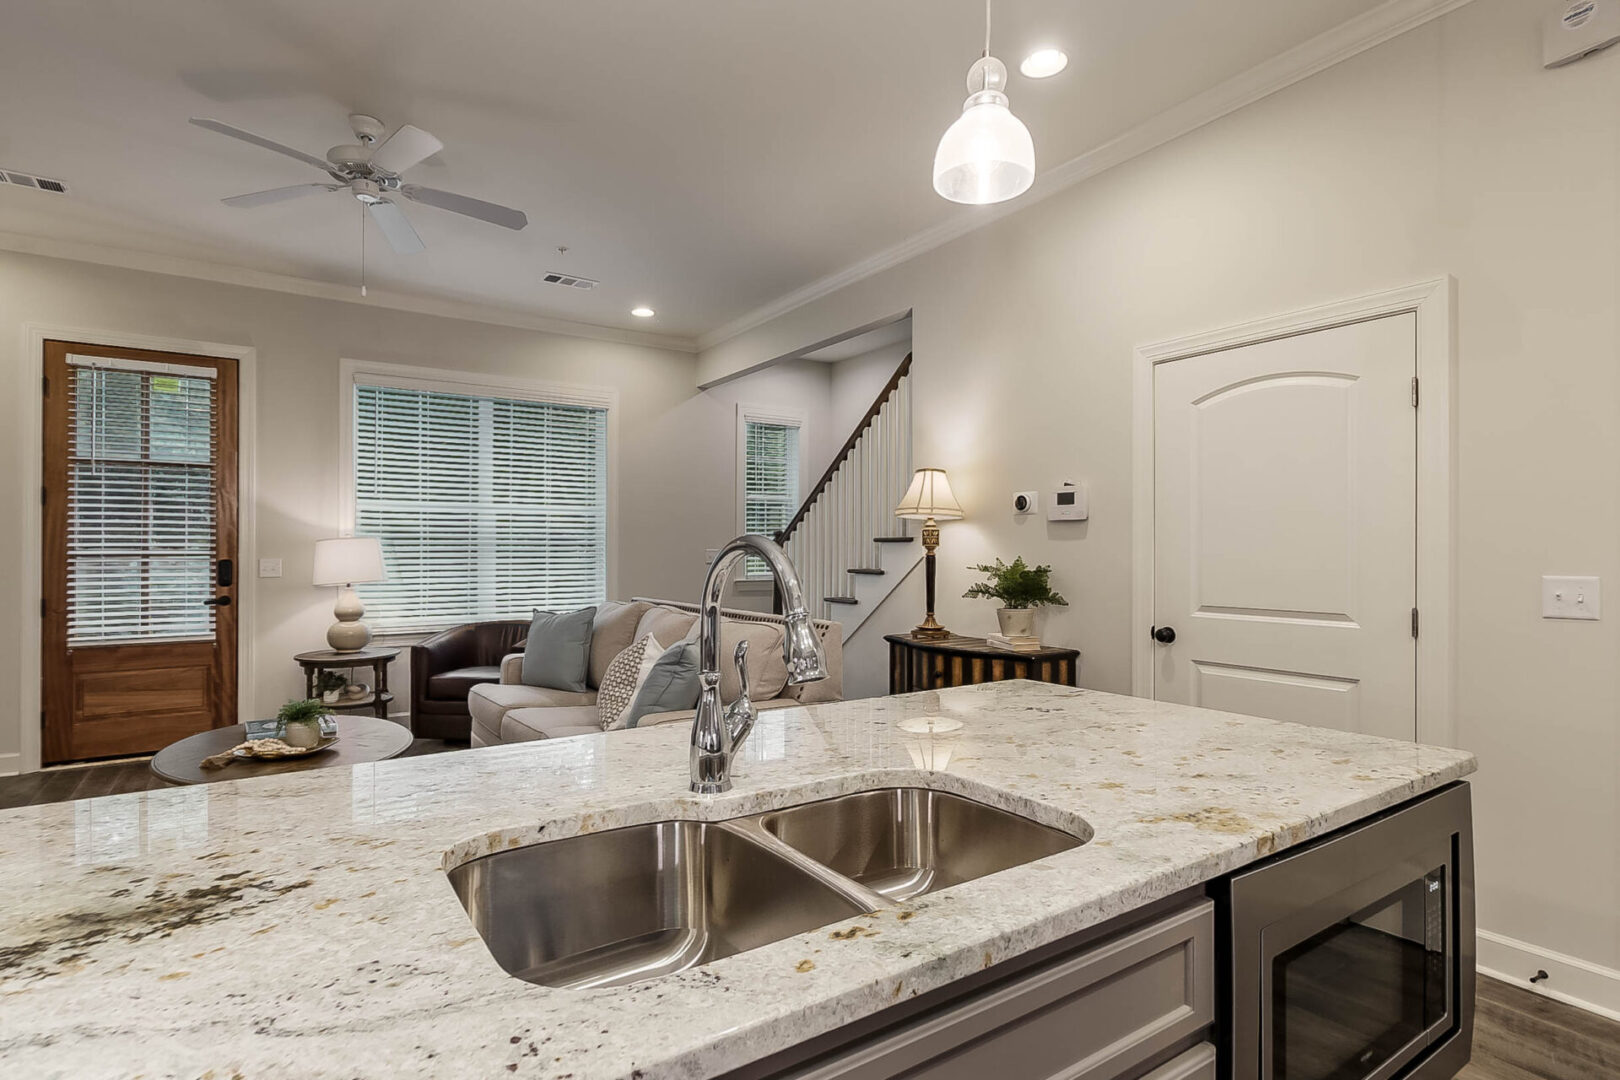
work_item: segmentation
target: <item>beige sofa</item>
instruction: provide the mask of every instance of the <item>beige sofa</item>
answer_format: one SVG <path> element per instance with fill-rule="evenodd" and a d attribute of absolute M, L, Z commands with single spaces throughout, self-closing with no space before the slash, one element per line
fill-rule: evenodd
<path fill-rule="evenodd" d="M 472 719 L 471 744 L 475 747 L 602 732 L 596 705 L 597 688 L 610 661 L 637 639 L 650 632 L 665 648 L 696 633 L 697 605 L 638 599 L 627 602 L 606 602 L 598 608 L 591 647 L 587 691 L 575 693 L 525 685 L 521 681 L 522 653 L 507 654 L 502 663 L 500 683 L 474 685 L 467 698 Z M 741 687 L 731 659 L 737 643 L 745 637 L 749 642 L 750 695 L 759 710 L 842 699 L 842 627 L 836 622 L 813 620 L 826 656 L 829 678 L 815 683 L 789 687 L 782 652 L 782 620 L 774 615 L 725 609 L 721 627 L 722 699 L 728 703 L 736 698 Z M 692 719 L 693 710 L 646 715 L 638 728 Z"/>

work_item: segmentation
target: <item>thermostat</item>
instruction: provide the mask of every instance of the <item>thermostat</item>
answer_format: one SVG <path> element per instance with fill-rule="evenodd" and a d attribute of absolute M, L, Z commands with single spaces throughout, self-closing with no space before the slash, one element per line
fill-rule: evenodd
<path fill-rule="evenodd" d="M 1089 515 L 1087 492 L 1084 486 L 1077 486 L 1071 483 L 1050 494 L 1047 515 L 1049 521 L 1086 521 Z"/>
<path fill-rule="evenodd" d="M 1015 514 L 1022 515 L 1031 514 L 1037 510 L 1039 501 L 1038 493 L 1034 491 L 1024 491 L 1014 493 L 1013 500 L 1013 507 Z"/>

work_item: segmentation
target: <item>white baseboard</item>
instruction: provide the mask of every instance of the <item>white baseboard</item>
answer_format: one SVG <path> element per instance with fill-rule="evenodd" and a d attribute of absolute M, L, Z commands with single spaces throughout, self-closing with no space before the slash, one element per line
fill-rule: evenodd
<path fill-rule="evenodd" d="M 22 769 L 22 755 L 17 753 L 0 754 L 0 776 L 8 776 L 21 774 Z"/>
<path fill-rule="evenodd" d="M 1553 999 L 1620 1022 L 1620 971 L 1536 946 L 1485 930 L 1478 930 L 1477 935 L 1478 946 L 1477 967 L 1480 973 L 1524 988 Z M 1529 979 L 1543 969 L 1549 978 L 1533 983 Z"/>

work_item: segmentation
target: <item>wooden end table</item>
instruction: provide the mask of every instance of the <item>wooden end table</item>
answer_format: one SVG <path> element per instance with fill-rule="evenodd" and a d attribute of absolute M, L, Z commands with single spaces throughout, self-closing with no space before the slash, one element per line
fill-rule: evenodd
<path fill-rule="evenodd" d="M 372 694 L 365 698 L 326 705 L 327 710 L 335 713 L 358 709 L 369 709 L 377 718 L 387 718 L 389 705 L 395 698 L 388 690 L 387 670 L 389 663 L 399 656 L 400 650 L 384 648 L 368 648 L 351 652 L 320 650 L 297 654 L 294 658 L 303 669 L 306 677 L 306 698 L 319 697 L 316 687 L 318 676 L 322 671 L 366 667 L 372 668 Z"/>
<path fill-rule="evenodd" d="M 390 720 L 364 716 L 337 716 L 338 742 L 329 749 L 305 756 L 278 760 L 250 759 L 231 763 L 219 769 L 203 769 L 200 764 L 203 759 L 230 749 L 246 740 L 246 727 L 238 725 L 213 729 L 180 740 L 160 750 L 150 762 L 152 771 L 162 779 L 178 784 L 198 784 L 314 769 L 347 766 L 399 757 L 412 743 L 412 735 L 406 727 Z"/>
<path fill-rule="evenodd" d="M 993 647 L 985 639 L 957 636 L 936 640 L 920 640 L 903 633 L 884 637 L 890 646 L 890 694 L 948 688 L 1015 679 L 1025 679 L 1070 686 L 1077 686 L 1080 653 L 1073 649 L 1047 647 L 1031 652 L 1016 652 Z"/>

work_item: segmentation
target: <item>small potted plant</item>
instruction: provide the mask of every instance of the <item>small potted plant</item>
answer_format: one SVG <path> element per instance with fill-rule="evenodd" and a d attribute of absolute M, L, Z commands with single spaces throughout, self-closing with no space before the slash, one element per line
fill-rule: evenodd
<path fill-rule="evenodd" d="M 321 740 L 320 722 L 325 712 L 325 704 L 319 699 L 290 700 L 279 709 L 277 717 L 282 727 L 282 741 L 293 747 L 308 749 L 318 746 Z"/>
<path fill-rule="evenodd" d="M 337 704 L 342 697 L 348 680 L 341 672 L 330 670 L 323 670 L 317 678 L 317 691 L 322 702 L 328 705 Z"/>
<path fill-rule="evenodd" d="M 1037 609 L 1044 606 L 1067 606 L 1067 601 L 1050 586 L 1051 567 L 1045 565 L 1030 567 L 1019 555 L 1010 565 L 997 558 L 994 564 L 980 564 L 969 568 L 986 576 L 987 580 L 973 584 L 963 595 L 967 598 L 987 598 L 1001 601 L 1002 605 L 997 612 L 1001 633 L 1008 638 L 1034 638 Z"/>

